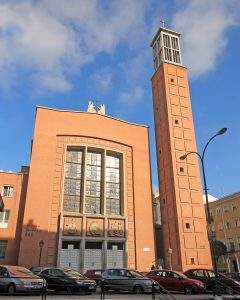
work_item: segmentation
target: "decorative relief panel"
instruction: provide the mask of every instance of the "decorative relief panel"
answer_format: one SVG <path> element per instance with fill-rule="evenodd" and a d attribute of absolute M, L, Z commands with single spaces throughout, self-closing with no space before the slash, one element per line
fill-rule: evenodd
<path fill-rule="evenodd" d="M 82 233 L 82 218 L 76 217 L 64 217 L 63 234 L 66 235 L 81 235 Z"/>
<path fill-rule="evenodd" d="M 86 235 L 89 236 L 96 237 L 103 236 L 104 234 L 104 221 L 103 219 L 95 218 L 87 218 L 86 229 Z"/>
<path fill-rule="evenodd" d="M 124 237 L 125 235 L 125 225 L 124 220 L 109 219 L 108 222 L 108 236 L 113 237 Z"/>

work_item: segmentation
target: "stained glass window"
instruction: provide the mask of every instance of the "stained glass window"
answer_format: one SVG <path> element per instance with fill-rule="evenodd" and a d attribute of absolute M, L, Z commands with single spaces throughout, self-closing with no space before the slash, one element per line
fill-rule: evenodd
<path fill-rule="evenodd" d="M 86 181 L 85 196 L 86 194 L 85 201 L 85 212 L 87 213 L 100 214 L 101 212 L 101 167 L 102 155 L 103 154 L 94 152 L 88 151 L 86 155 Z"/>
<path fill-rule="evenodd" d="M 64 186 L 64 194 L 63 207 L 64 211 L 73 212 L 79 212 L 80 210 L 80 200 L 82 180 L 82 151 L 80 150 L 72 150 L 68 149 L 66 155 L 65 175 Z"/>
<path fill-rule="evenodd" d="M 107 214 L 114 215 L 120 215 L 121 211 L 120 202 L 120 160 L 118 157 L 111 155 L 107 155 L 106 158 L 106 189 L 105 187 L 106 193 L 106 210 Z"/>

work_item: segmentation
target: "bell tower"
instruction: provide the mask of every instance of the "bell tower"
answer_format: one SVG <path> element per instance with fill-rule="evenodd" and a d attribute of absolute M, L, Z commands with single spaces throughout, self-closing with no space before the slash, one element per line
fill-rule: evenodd
<path fill-rule="evenodd" d="M 201 181 L 197 158 L 193 155 L 189 155 L 185 161 L 180 160 L 180 156 L 191 151 L 196 151 L 196 144 L 192 113 L 187 74 L 187 68 L 182 65 L 182 61 L 180 43 L 180 33 L 161 27 L 153 38 L 151 45 L 153 53 L 154 74 L 152 78 L 152 87 L 157 156 L 159 183 L 162 207 L 162 219 L 165 261 L 166 267 L 176 270 L 184 271 L 191 268 L 211 268 L 212 266 L 209 244 L 207 234 L 206 219 L 203 201 Z"/>

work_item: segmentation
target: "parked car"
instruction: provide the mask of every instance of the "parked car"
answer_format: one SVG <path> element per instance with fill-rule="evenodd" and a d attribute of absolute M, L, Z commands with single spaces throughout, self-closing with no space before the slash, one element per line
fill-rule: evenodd
<path fill-rule="evenodd" d="M 45 280 L 37 276 L 27 269 L 23 267 L 17 266 L 0 265 L 0 291 L 7 294 L 12 295 L 16 293 L 29 293 L 27 292 L 36 293 L 41 293 L 46 284 Z"/>
<path fill-rule="evenodd" d="M 185 294 L 200 293 L 204 293 L 206 290 L 205 286 L 201 281 L 193 279 L 189 279 L 187 276 L 182 273 L 176 271 L 164 270 L 154 270 L 149 272 L 146 276 L 156 281 L 160 284 L 160 286 L 169 291 L 184 292 Z"/>
<path fill-rule="evenodd" d="M 97 284 L 98 286 L 101 282 L 102 278 L 102 273 L 106 270 L 102 269 L 93 269 L 91 270 L 87 270 L 84 275 L 85 276 L 90 279 L 94 280 Z"/>
<path fill-rule="evenodd" d="M 124 291 L 128 291 L 133 292 L 137 294 L 144 293 L 151 293 L 154 288 L 155 291 L 159 291 L 160 289 L 159 285 L 156 281 L 149 278 L 145 277 L 140 273 L 134 270 L 125 269 L 119 268 L 115 268 L 117 269 L 108 269 L 102 273 L 102 281 L 101 286 L 106 290 Z"/>
<path fill-rule="evenodd" d="M 91 294 L 96 291 L 96 285 L 95 281 L 89 279 L 84 276 L 80 273 L 72 270 L 70 269 L 66 269 L 51 267 L 47 267 L 49 268 L 45 268 L 38 273 L 38 275 L 46 280 L 48 289 L 56 291 L 65 291 L 70 294 L 76 292 L 81 292 L 87 294 Z"/>
<path fill-rule="evenodd" d="M 231 272 L 229 273 L 225 273 L 224 275 L 238 282 L 240 282 L 240 273 L 238 272 Z"/>
<path fill-rule="evenodd" d="M 229 293 L 227 294 L 238 293 L 240 292 L 240 283 L 220 273 L 217 273 L 217 277 L 213 271 L 214 270 L 204 269 L 191 269 L 183 273 L 188 277 L 194 279 L 200 280 L 201 281 L 206 285 L 206 289 L 212 291 L 216 290 L 216 286 L 219 291 Z"/>
<path fill-rule="evenodd" d="M 36 275 L 40 273 L 43 269 L 47 268 L 45 267 L 31 267 L 29 270 L 34 274 Z"/>

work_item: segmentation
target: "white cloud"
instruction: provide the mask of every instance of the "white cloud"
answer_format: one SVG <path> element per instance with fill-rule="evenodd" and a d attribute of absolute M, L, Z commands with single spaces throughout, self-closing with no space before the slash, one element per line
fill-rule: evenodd
<path fill-rule="evenodd" d="M 118 1 L 118 0 L 107 2 L 105 6 L 99 1 L 95 0 L 46 0 L 38 1 L 22 0 L 20 1 L 0 1 L 0 77 L 4 79 L 4 73 L 12 72 L 16 73 L 22 68 L 30 74 L 31 79 L 41 86 L 56 91 L 67 91 L 71 86 L 69 78 L 73 73 L 80 70 L 82 66 L 94 60 L 97 54 L 105 52 L 109 54 L 113 53 L 116 48 L 119 44 L 124 43 L 130 47 L 137 47 L 141 42 L 141 37 L 146 33 L 145 15 L 150 3 L 145 0 Z M 101 84 L 107 85 L 107 81 Z"/>
<path fill-rule="evenodd" d="M 173 27 L 178 31 L 182 33 L 182 46 L 184 63 L 190 68 L 191 75 L 198 76 L 212 70 L 216 66 L 217 62 L 221 57 L 227 44 L 227 38 L 226 33 L 229 28 L 236 23 L 236 12 L 239 12 L 240 8 L 240 2 L 237 0 L 189 0 L 182 2 L 187 5 L 181 5 L 182 8 L 173 16 Z"/>
<path fill-rule="evenodd" d="M 64 78 L 64 77 L 59 74 L 41 74 L 38 76 L 39 75 L 34 76 L 34 77 L 38 83 L 42 88 L 47 89 L 54 92 L 65 92 L 69 91 L 72 87 L 71 83 Z"/>
<path fill-rule="evenodd" d="M 149 65 L 152 61 L 150 48 L 143 48 L 138 50 L 137 54 L 129 59 L 119 64 L 119 69 L 122 73 L 122 77 L 126 80 L 124 81 L 125 88 L 124 92 L 119 92 L 118 102 L 127 106 L 133 106 L 140 103 L 144 100 L 144 96 L 145 89 L 143 88 L 148 81 L 149 76 L 148 75 Z"/>
<path fill-rule="evenodd" d="M 135 105 L 141 102 L 143 98 L 143 91 L 142 87 L 138 86 L 135 86 L 128 90 L 128 91 L 120 93 L 119 100 L 118 100 L 121 104 L 129 106 Z"/>
<path fill-rule="evenodd" d="M 111 68 L 107 67 L 96 71 L 93 75 L 92 78 L 95 82 L 98 87 L 104 92 L 110 89 L 111 87 L 113 77 Z"/>

